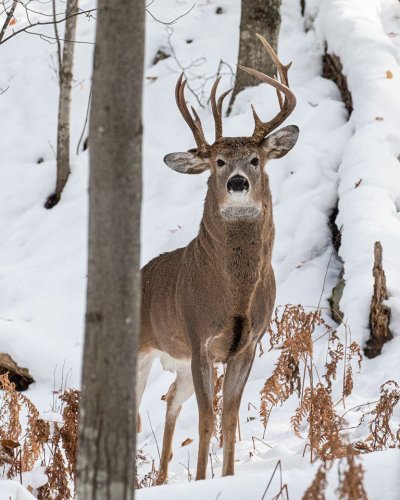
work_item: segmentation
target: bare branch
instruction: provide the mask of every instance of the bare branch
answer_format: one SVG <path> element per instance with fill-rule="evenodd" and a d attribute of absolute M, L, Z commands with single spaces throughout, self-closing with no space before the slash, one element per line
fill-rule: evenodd
<path fill-rule="evenodd" d="M 26 32 L 32 34 L 40 35 L 42 34 L 26 31 L 39 26 L 46 26 L 61 23 L 72 17 L 75 17 L 84 13 L 87 17 L 91 17 L 91 13 L 96 11 L 98 9 L 89 9 L 87 10 L 83 10 L 64 17 L 60 19 L 45 22 L 39 21 L 30 24 L 14 32 L 7 37 L 2 40 L 0 38 L 0 45 L 4 43 L 18 34 L 22 32 Z M 41 35 L 47 38 L 53 38 L 46 35 Z M 90 42 L 80 42 L 83 43 L 92 43 Z M 17 2 L 20 0 L 13 0 Z"/>
<path fill-rule="evenodd" d="M 189 14 L 194 8 L 196 4 L 194 3 L 190 9 L 184 13 L 180 15 L 176 18 L 171 21 L 168 22 L 162 21 L 155 16 L 147 7 L 151 5 L 152 4 L 154 0 L 151 2 L 150 2 L 146 8 L 146 12 L 156 21 L 161 24 L 165 25 L 169 25 L 167 26 L 177 23 L 175 22 Z"/>
<path fill-rule="evenodd" d="M 10 23 L 19 0 L 13 0 L 12 6 L 11 7 L 8 13 L 0 33 L 0 43 L 2 43 L 2 40 L 4 36 L 6 30 Z"/>

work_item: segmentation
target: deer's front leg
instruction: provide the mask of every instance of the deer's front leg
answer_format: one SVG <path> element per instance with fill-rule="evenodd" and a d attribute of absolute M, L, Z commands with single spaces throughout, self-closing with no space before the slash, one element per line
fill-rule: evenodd
<path fill-rule="evenodd" d="M 214 429 L 213 400 L 213 365 L 207 354 L 198 352 L 192 354 L 192 371 L 194 387 L 198 405 L 199 415 L 199 445 L 197 467 L 196 480 L 205 479 L 208 459 L 209 445 Z"/>
<path fill-rule="evenodd" d="M 223 463 L 222 476 L 234 475 L 235 440 L 238 417 L 241 400 L 244 388 L 253 362 L 255 351 L 255 345 L 250 345 L 246 350 L 228 361 L 224 379 L 223 394 L 222 428 L 223 436 Z"/>

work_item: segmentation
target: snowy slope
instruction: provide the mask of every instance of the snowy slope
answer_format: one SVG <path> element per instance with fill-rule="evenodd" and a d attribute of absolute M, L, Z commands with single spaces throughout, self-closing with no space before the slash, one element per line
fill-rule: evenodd
<path fill-rule="evenodd" d="M 277 305 L 291 303 L 317 307 L 323 291 L 322 306 L 338 278 L 340 265 L 332 254 L 328 217 L 340 196 L 340 224 L 344 226 L 341 254 L 346 266 L 346 287 L 341 305 L 354 338 L 360 342 L 367 340 L 368 305 L 372 293 L 371 277 L 373 241 L 382 239 L 395 339 L 385 346 L 382 356 L 372 361 L 364 360 L 362 372 L 355 377 L 355 389 L 346 408 L 377 399 L 380 384 L 388 379 L 400 379 L 398 360 L 400 293 L 398 248 L 399 248 L 399 37 L 388 37 L 386 33 L 399 31 L 399 10 L 396 0 L 326 0 L 322 3 L 309 1 L 309 15 L 317 15 L 316 28 L 304 33 L 298 1 L 283 0 L 279 55 L 284 62 L 292 61 L 291 84 L 299 103 L 289 122 L 300 126 L 299 144 L 283 159 L 267 165 L 274 201 L 276 233 L 273 261 L 278 283 Z M 49 212 L 42 206 L 55 181 L 55 125 L 57 116 L 57 84 L 50 57 L 55 57 L 55 47 L 31 35 L 22 35 L 0 47 L 0 89 L 10 87 L 0 98 L 0 350 L 8 352 L 23 366 L 28 366 L 37 382 L 27 393 L 43 411 L 49 410 L 54 384 L 57 388 L 68 372 L 68 385 L 79 387 L 85 309 L 88 153 L 73 156 L 73 170 L 61 203 Z M 144 198 L 142 224 L 142 262 L 145 263 L 157 254 L 187 244 L 197 233 L 206 189 L 206 176 L 181 176 L 163 165 L 162 158 L 167 152 L 184 151 L 194 144 L 188 129 L 175 107 L 174 86 L 181 69 L 172 57 L 153 65 L 152 61 L 160 46 L 167 50 L 170 41 L 181 66 L 189 67 L 190 83 L 195 89 L 207 78 L 215 76 L 221 58 L 233 68 L 237 59 L 240 2 L 238 0 L 203 1 L 171 27 L 173 31 L 148 16 L 146 43 L 146 81 L 144 90 Z M 316 470 L 302 457 L 304 441 L 294 437 L 289 420 L 296 406 L 295 398 L 272 412 L 265 440 L 272 449 L 251 437 L 262 438 L 263 428 L 257 417 L 259 391 L 271 373 L 277 353 L 268 353 L 256 359 L 243 398 L 240 416 L 242 440 L 237 443 L 237 477 L 192 485 L 189 494 L 186 465 L 194 474 L 197 453 L 197 408 L 194 396 L 184 405 L 176 430 L 174 456 L 170 464 L 170 486 L 139 491 L 138 498 L 260 498 L 278 458 L 283 466 L 283 480 L 288 483 L 290 498 L 300 498 Z M 154 365 L 141 407 L 143 433 L 138 437 L 138 446 L 149 459 L 138 471 L 143 475 L 150 467 L 151 457 L 157 461 L 157 448 L 149 420 L 160 447 L 162 442 L 164 403 L 159 398 L 165 394 L 174 376 L 162 372 L 158 362 Z M 400 486 L 395 471 L 400 465 L 398 449 L 370 455 L 363 459 L 369 499 L 395 499 Z M 246 135 L 252 131 L 251 102 L 263 117 L 272 116 L 277 110 L 275 93 L 263 86 L 246 90 L 238 97 L 231 117 L 223 122 L 226 135 Z M 87 99 L 90 90 L 92 44 L 77 44 L 76 84 L 73 91 L 73 149 L 74 152 L 85 118 Z M 330 50 L 339 52 L 353 95 L 355 109 L 350 122 L 335 84 L 320 77 L 324 35 Z M 187 0 L 157 0 L 150 9 L 160 20 L 168 21 L 187 11 L 193 4 Z M 78 41 L 93 42 L 94 22 L 81 18 L 78 27 Z M 211 447 L 214 475 L 221 476 L 222 452 L 215 441 Z M 206 133 L 211 139 L 213 126 L 209 108 L 199 109 Z M 233 83 L 228 66 L 223 65 L 221 88 L 228 88 Z M 317 367 L 324 364 L 326 345 L 322 341 L 316 352 Z M 189 436 L 193 441 L 188 447 L 179 445 Z M 335 498 L 334 479 L 330 488 L 329 498 Z M 205 93 L 211 89 L 212 79 L 206 79 Z M 350 412 L 349 421 L 355 421 L 360 413 Z M 357 190 L 353 183 L 360 177 L 364 180 Z M 392 70 L 394 77 L 386 80 L 385 71 Z M 189 100 L 198 108 L 196 100 L 188 93 Z M 223 7 L 223 14 L 216 14 L 216 7 Z"/>

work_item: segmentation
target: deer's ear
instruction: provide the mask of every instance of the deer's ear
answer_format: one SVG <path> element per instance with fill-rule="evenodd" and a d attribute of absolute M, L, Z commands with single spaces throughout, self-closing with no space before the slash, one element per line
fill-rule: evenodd
<path fill-rule="evenodd" d="M 284 156 L 293 148 L 297 141 L 299 133 L 299 129 L 296 125 L 291 125 L 283 128 L 279 130 L 265 138 L 261 144 L 261 146 L 269 159 L 273 159 L 280 158 Z"/>
<path fill-rule="evenodd" d="M 211 165 L 210 160 L 206 158 L 202 158 L 198 156 L 194 153 L 189 151 L 190 152 L 178 152 L 169 154 L 164 157 L 164 161 L 168 167 L 180 173 L 193 174 L 199 174 L 209 169 Z"/>

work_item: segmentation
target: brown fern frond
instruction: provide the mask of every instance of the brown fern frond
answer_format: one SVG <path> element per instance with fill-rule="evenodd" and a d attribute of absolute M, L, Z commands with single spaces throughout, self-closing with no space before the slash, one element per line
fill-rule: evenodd
<path fill-rule="evenodd" d="M 338 497 L 342 500 L 367 500 L 367 497 L 363 483 L 364 479 L 364 471 L 361 464 L 357 464 L 355 455 L 350 450 L 346 457 L 346 469 L 342 472 L 339 468 L 339 486 L 337 490 Z"/>
<path fill-rule="evenodd" d="M 371 446 L 373 450 L 379 450 L 384 449 L 389 446 L 399 444 L 396 440 L 397 437 L 391 427 L 390 421 L 393 414 L 394 408 L 400 400 L 400 392 L 398 383 L 394 381 L 388 381 L 380 387 L 381 396 L 375 408 L 370 413 L 375 416 L 370 423 L 369 426 L 372 437 Z"/>
<path fill-rule="evenodd" d="M 303 495 L 302 500 L 325 500 L 325 495 L 327 484 L 327 473 L 330 468 L 329 462 L 323 461 L 319 467 L 311 485 L 307 489 Z"/>
<path fill-rule="evenodd" d="M 70 389 L 65 391 L 59 398 L 64 402 L 63 415 L 63 425 L 61 429 L 61 438 L 67 462 L 67 471 L 74 484 L 76 479 L 76 468 L 77 450 L 79 415 L 79 404 L 80 394 L 78 390 Z"/>

